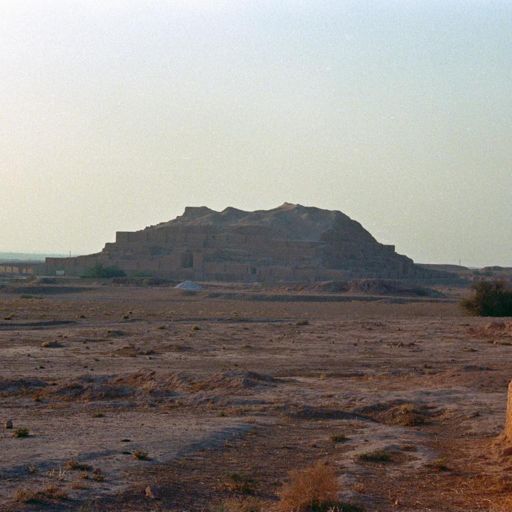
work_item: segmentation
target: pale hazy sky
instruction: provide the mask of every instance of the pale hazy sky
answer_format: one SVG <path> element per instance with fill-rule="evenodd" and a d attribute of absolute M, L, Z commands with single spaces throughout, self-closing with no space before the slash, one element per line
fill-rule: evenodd
<path fill-rule="evenodd" d="M 0 0 L 0 251 L 95 252 L 114 239 L 115 230 L 133 230 L 173 218 L 188 205 L 206 205 L 219 210 L 229 205 L 249 210 L 274 207 L 285 201 L 341 210 L 364 225 L 382 243 L 395 243 L 398 251 L 422 262 L 459 262 L 470 265 L 512 264 L 512 1 L 458 0 L 237 0 L 100 0 Z"/>

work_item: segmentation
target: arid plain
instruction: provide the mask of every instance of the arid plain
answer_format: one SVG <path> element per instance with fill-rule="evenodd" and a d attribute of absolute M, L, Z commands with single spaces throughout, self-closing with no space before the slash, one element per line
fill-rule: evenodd
<path fill-rule="evenodd" d="M 3 424 L 0 433 L 0 511 L 68 510 L 73 511 L 219 511 L 226 500 L 258 499 L 269 511 L 290 470 L 304 468 L 321 459 L 333 467 L 339 477 L 341 501 L 367 511 L 458 511 L 509 510 L 501 506 L 512 491 L 511 461 L 497 440 L 503 428 L 512 348 L 512 332 L 503 324 L 466 316 L 458 304 L 461 291 L 451 290 L 444 299 L 354 296 L 281 289 L 258 290 L 211 286 L 196 294 L 169 288 L 77 283 L 66 284 L 31 284 L 0 289 L 0 416 Z"/>

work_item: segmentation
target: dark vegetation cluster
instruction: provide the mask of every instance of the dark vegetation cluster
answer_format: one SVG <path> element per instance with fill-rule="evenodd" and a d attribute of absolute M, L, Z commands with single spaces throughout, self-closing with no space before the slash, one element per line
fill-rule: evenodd
<path fill-rule="evenodd" d="M 81 278 L 112 278 L 125 277 L 126 273 L 121 269 L 115 266 L 104 266 L 100 263 L 96 263 L 94 266 L 88 269 L 82 274 Z"/>
<path fill-rule="evenodd" d="M 512 287 L 503 281 L 480 281 L 472 285 L 473 292 L 472 296 L 462 301 L 462 306 L 470 313 L 477 316 L 498 317 L 503 317 L 512 316 Z"/>

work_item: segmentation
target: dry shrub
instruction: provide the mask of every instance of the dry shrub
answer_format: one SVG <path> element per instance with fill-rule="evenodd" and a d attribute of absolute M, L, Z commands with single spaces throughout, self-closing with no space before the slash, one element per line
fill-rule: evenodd
<path fill-rule="evenodd" d="M 262 501 L 256 498 L 252 497 L 245 497 L 247 498 L 225 500 L 219 507 L 215 509 L 215 512 L 264 512 L 268 510 L 268 509 Z"/>
<path fill-rule="evenodd" d="M 132 455 L 135 459 L 143 461 L 147 461 L 151 459 L 150 458 L 147 452 L 140 450 L 136 450 Z"/>
<path fill-rule="evenodd" d="M 17 502 L 29 504 L 43 504 L 50 503 L 54 501 L 66 500 L 68 496 L 66 492 L 54 486 L 49 486 L 46 488 L 41 490 L 19 489 L 15 492 L 14 498 Z"/>
<path fill-rule="evenodd" d="M 501 317 L 512 316 L 512 289 L 509 284 L 502 281 L 482 281 L 472 284 L 473 294 L 470 298 L 464 299 L 461 303 L 462 307 L 471 314 L 478 316 L 497 317 Z"/>
<path fill-rule="evenodd" d="M 291 471 L 289 482 L 283 486 L 279 493 L 280 499 L 276 507 L 277 512 L 307 512 L 319 510 L 326 510 L 331 507 L 335 509 L 339 487 L 336 474 L 333 468 L 319 461 L 313 465 L 302 470 Z"/>
<path fill-rule="evenodd" d="M 468 329 L 469 334 L 473 336 L 481 336 L 493 339 L 499 337 L 512 337 L 512 321 L 493 321 L 488 323 L 483 326 L 473 326 Z"/>
<path fill-rule="evenodd" d="M 83 463 L 81 463 L 74 459 L 71 459 L 65 463 L 64 468 L 68 470 L 75 471 L 90 471 L 93 469 L 90 465 Z"/>
<path fill-rule="evenodd" d="M 385 450 L 375 450 L 368 452 L 362 453 L 357 457 L 359 461 L 365 462 L 382 463 L 392 462 L 392 455 Z"/>
<path fill-rule="evenodd" d="M 30 433 L 28 429 L 26 428 L 17 428 L 13 433 L 13 437 L 20 438 L 26 438 L 30 436 Z"/>
<path fill-rule="evenodd" d="M 238 492 L 244 494 L 254 494 L 254 480 L 248 476 L 238 473 L 234 473 L 229 476 L 227 480 L 224 484 L 225 488 L 233 492 Z"/>
<path fill-rule="evenodd" d="M 418 407 L 414 404 L 409 403 L 407 404 L 402 404 L 393 408 L 392 408 L 380 415 L 380 419 L 386 424 L 404 426 L 420 426 L 425 424 L 427 419 L 427 414 L 422 408 Z"/>
<path fill-rule="evenodd" d="M 491 505 L 490 510 L 490 512 L 508 512 L 512 511 L 512 495 L 507 497 L 499 500 L 495 503 Z"/>

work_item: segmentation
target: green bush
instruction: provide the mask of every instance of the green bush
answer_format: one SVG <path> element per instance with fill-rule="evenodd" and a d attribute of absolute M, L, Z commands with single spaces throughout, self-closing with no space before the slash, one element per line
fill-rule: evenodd
<path fill-rule="evenodd" d="M 480 281 L 472 285 L 473 293 L 472 297 L 463 300 L 461 304 L 467 311 L 474 315 L 481 316 L 499 317 L 512 316 L 512 288 L 502 281 Z"/>
<path fill-rule="evenodd" d="M 105 267 L 100 263 L 96 263 L 94 266 L 86 270 L 81 277 L 86 278 L 106 278 L 125 277 L 126 273 L 121 269 L 115 266 L 111 266 Z"/>

